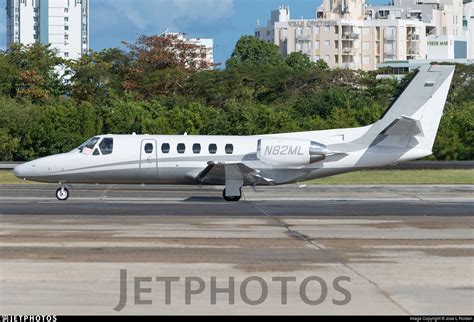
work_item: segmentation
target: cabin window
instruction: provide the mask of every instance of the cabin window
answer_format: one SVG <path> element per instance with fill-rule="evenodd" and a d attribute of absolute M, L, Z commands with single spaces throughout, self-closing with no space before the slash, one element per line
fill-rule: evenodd
<path fill-rule="evenodd" d="M 431 81 L 427 81 L 425 84 L 425 87 L 434 87 L 435 83 L 436 82 Z"/>
<path fill-rule="evenodd" d="M 186 148 L 185 144 L 181 143 L 179 144 L 178 144 L 177 148 L 177 152 L 180 154 L 184 154 L 186 150 Z"/>
<path fill-rule="evenodd" d="M 212 154 L 216 154 L 217 152 L 217 145 L 215 144 L 210 144 L 209 147 L 209 153 Z"/>
<path fill-rule="evenodd" d="M 96 148 L 93 153 L 94 156 L 99 156 L 100 154 L 99 150 L 100 149 Z"/>
<path fill-rule="evenodd" d="M 145 149 L 145 153 L 149 154 L 153 153 L 154 147 L 152 143 L 147 143 L 145 146 L 144 151 Z"/>
<path fill-rule="evenodd" d="M 99 147 L 102 154 L 103 155 L 108 155 L 112 154 L 113 150 L 113 139 L 111 138 L 104 138 L 100 144 Z"/>
<path fill-rule="evenodd" d="M 232 144 L 228 144 L 225 146 L 225 150 L 226 154 L 233 154 L 234 150 L 234 148 Z"/>
<path fill-rule="evenodd" d="M 170 151 L 170 144 L 166 143 L 162 144 L 162 153 L 164 154 L 168 154 Z"/>
<path fill-rule="evenodd" d="M 194 144 L 193 147 L 193 153 L 196 154 L 200 154 L 201 152 L 201 145 L 199 144 Z"/>

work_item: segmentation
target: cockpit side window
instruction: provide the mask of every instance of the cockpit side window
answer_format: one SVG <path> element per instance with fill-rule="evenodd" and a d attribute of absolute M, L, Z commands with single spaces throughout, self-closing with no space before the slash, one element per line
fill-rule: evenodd
<path fill-rule="evenodd" d="M 92 154 L 93 149 L 97 143 L 100 139 L 99 137 L 93 137 L 84 143 L 78 148 L 79 152 L 84 154 L 88 155 Z"/>
<path fill-rule="evenodd" d="M 104 138 L 100 144 L 99 145 L 100 150 L 103 156 L 104 155 L 109 155 L 113 153 L 113 138 Z"/>

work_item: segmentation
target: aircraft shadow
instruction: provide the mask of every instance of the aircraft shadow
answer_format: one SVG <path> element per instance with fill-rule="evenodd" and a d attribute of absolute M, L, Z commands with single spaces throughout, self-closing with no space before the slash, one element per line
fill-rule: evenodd
<path fill-rule="evenodd" d="M 215 203 L 223 203 L 225 202 L 221 197 L 201 196 L 203 197 L 190 197 L 183 200 L 183 202 L 198 202 Z"/>

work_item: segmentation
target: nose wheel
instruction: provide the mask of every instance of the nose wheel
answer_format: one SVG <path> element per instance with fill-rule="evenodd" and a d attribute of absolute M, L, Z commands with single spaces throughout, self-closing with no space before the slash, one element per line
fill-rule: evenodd
<path fill-rule="evenodd" d="M 65 201 L 69 198 L 70 194 L 68 189 L 67 188 L 61 187 L 56 192 L 56 198 L 60 201 Z"/>

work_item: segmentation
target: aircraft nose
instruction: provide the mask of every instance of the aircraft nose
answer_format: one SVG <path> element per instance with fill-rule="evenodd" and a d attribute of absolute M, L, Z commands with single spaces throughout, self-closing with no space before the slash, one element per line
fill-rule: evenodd
<path fill-rule="evenodd" d="M 15 167 L 13 171 L 15 176 L 22 179 L 32 175 L 34 170 L 34 164 L 30 162 L 24 164 L 22 164 Z"/>
<path fill-rule="evenodd" d="M 24 165 L 19 165 L 15 167 L 13 171 L 14 175 L 19 178 L 22 176 L 24 169 Z"/>

